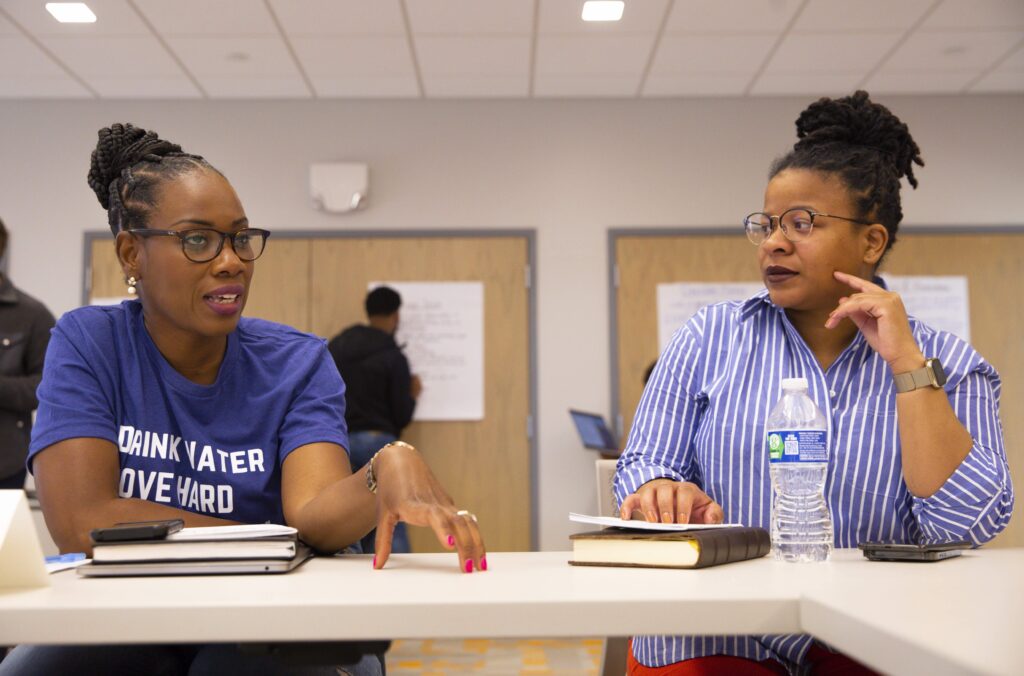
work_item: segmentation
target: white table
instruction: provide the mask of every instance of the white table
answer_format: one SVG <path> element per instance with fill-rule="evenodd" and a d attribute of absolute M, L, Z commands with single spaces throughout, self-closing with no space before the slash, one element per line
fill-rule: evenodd
<path fill-rule="evenodd" d="M 838 551 L 828 564 L 783 564 L 768 558 L 702 570 L 677 570 L 571 567 L 564 552 L 488 554 L 489 573 L 460 574 L 453 555 L 427 554 L 395 555 L 383 571 L 372 571 L 369 557 L 314 559 L 292 574 L 276 576 L 80 579 L 71 571 L 51 576 L 52 588 L 0 592 L 0 645 L 22 643 L 248 642 L 402 638 L 625 636 L 635 634 L 810 633 L 878 669 L 893 673 L 1024 673 L 1024 548 L 966 552 L 960 559 L 927 564 L 867 562 L 857 551 Z"/>

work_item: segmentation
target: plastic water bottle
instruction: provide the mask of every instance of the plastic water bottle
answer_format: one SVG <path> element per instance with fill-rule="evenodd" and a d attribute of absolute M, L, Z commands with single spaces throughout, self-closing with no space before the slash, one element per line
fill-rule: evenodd
<path fill-rule="evenodd" d="M 833 527 L 824 494 L 828 464 L 827 423 L 822 413 L 808 394 L 808 384 L 806 378 L 789 378 L 782 381 L 782 397 L 769 414 L 766 425 L 766 432 L 773 492 L 771 539 L 776 559 L 791 562 L 819 562 L 829 559 L 833 544 Z"/>

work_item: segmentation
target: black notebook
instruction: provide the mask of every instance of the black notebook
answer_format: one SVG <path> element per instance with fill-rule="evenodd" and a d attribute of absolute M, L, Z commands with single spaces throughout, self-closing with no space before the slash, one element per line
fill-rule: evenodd
<path fill-rule="evenodd" d="M 683 568 L 701 568 L 762 557 L 770 551 L 770 535 L 765 529 L 752 527 L 731 527 L 680 532 L 670 532 L 613 528 L 570 535 L 573 547 L 572 565 Z"/>

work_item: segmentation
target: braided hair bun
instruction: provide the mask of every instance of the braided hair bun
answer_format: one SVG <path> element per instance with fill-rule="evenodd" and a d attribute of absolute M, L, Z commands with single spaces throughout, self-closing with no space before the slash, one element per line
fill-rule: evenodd
<path fill-rule="evenodd" d="M 854 216 L 884 225 L 890 235 L 886 251 L 895 243 L 897 230 L 903 216 L 900 197 L 900 179 L 906 177 L 911 186 L 916 188 L 918 184 L 912 165 L 924 166 L 919 147 L 913 139 L 907 126 L 885 106 L 871 101 L 867 92 L 858 90 L 853 95 L 836 99 L 822 98 L 808 106 L 799 116 L 796 122 L 798 140 L 791 151 L 773 162 L 770 173 L 770 178 L 787 169 L 805 169 L 835 176 L 849 189 L 853 203 L 858 211 Z"/>
<path fill-rule="evenodd" d="M 898 178 L 906 177 L 915 189 L 919 183 L 913 173 L 913 164 L 924 167 L 919 148 L 910 134 L 908 127 L 885 106 L 871 101 L 867 92 L 860 90 L 850 96 L 838 99 L 822 98 L 812 104 L 801 113 L 796 122 L 798 140 L 795 150 L 810 146 L 834 143 L 875 149 L 893 164 Z"/>
<path fill-rule="evenodd" d="M 108 221 L 114 234 L 132 227 L 144 227 L 149 213 L 156 204 L 156 187 L 163 181 L 200 167 L 212 168 L 201 156 L 184 153 L 179 145 L 160 138 L 156 132 L 146 130 L 127 123 L 117 123 L 99 130 L 97 144 L 91 156 L 91 163 L 87 181 L 102 206 L 108 213 Z"/>

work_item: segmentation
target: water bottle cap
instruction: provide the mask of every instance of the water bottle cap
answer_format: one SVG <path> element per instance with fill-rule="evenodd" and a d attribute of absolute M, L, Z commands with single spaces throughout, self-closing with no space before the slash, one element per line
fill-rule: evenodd
<path fill-rule="evenodd" d="M 808 390 L 808 383 L 806 378 L 801 377 L 799 378 L 786 378 L 782 379 L 782 388 L 784 391 L 799 390 Z"/>

